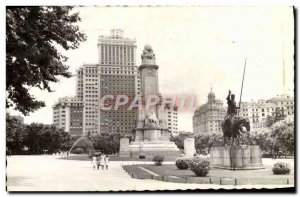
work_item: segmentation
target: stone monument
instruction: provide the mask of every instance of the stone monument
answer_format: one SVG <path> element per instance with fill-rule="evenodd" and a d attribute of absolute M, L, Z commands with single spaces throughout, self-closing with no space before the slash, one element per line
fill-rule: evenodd
<path fill-rule="evenodd" d="M 228 108 L 227 113 L 222 123 L 222 127 L 224 138 L 224 146 L 218 147 L 212 147 L 210 151 L 210 158 L 212 167 L 233 170 L 259 169 L 264 168 L 262 164 L 261 152 L 259 146 L 255 145 L 249 145 L 250 141 L 249 137 L 250 129 L 250 122 L 248 118 L 241 117 L 237 115 L 237 110 L 241 107 L 237 107 L 234 100 L 235 96 L 229 90 L 229 94 L 227 98 Z M 247 136 L 248 140 L 244 140 Z"/>
<path fill-rule="evenodd" d="M 189 137 L 188 137 L 184 139 L 184 153 L 186 157 L 193 157 L 196 152 L 195 147 L 195 140 L 193 136 Z"/>
<path fill-rule="evenodd" d="M 155 55 L 153 51 L 151 46 L 146 45 L 141 56 L 142 60 L 142 65 L 139 67 L 141 83 L 141 102 L 143 107 L 139 108 L 137 120 L 136 127 L 133 131 L 134 140 L 129 145 L 128 151 L 124 151 L 120 152 L 120 157 L 126 157 L 128 154 L 131 157 L 137 157 L 141 154 L 148 156 L 162 155 L 166 157 L 171 156 L 179 156 L 179 150 L 175 144 L 169 140 L 170 134 L 166 123 L 167 113 L 165 109 L 161 107 L 161 102 L 159 102 L 154 106 L 148 109 L 145 106 L 148 96 L 156 96 L 160 98 L 159 88 L 158 81 L 158 66 L 155 61 Z"/>

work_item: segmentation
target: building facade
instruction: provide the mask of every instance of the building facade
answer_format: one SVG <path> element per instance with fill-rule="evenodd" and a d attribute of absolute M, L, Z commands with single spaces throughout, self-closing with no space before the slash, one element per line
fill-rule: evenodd
<path fill-rule="evenodd" d="M 79 136 L 83 135 L 84 132 L 83 127 L 83 110 L 84 106 L 82 101 L 80 98 L 72 97 L 62 97 L 64 98 L 59 98 L 58 102 L 56 102 L 53 106 L 53 125 L 57 127 L 58 128 L 64 129 L 64 131 L 70 133 L 71 136 Z"/>
<path fill-rule="evenodd" d="M 259 101 L 243 102 L 241 103 L 241 107 L 239 111 L 239 114 L 240 116 L 249 118 L 250 122 L 251 130 L 256 130 L 267 127 L 266 126 L 266 123 L 268 116 L 274 116 L 276 111 L 277 106 L 273 103 L 271 103 L 265 100 L 257 100 Z"/>
<path fill-rule="evenodd" d="M 130 111 L 120 108 L 117 110 L 112 109 L 110 110 L 101 110 L 100 101 L 103 96 L 108 95 L 125 95 L 132 99 L 136 94 L 140 94 L 140 85 L 138 68 L 136 65 L 136 41 L 123 37 L 123 31 L 119 29 L 113 29 L 110 36 L 99 36 L 98 41 L 98 64 L 83 65 L 77 72 L 77 78 L 78 76 L 76 91 L 77 97 L 83 100 L 85 104 L 85 107 L 83 113 L 83 124 L 85 133 L 88 132 L 95 134 L 102 132 L 114 132 L 129 133 L 135 126 L 137 114 L 137 111 Z M 113 99 L 109 100 L 106 100 L 113 103 Z"/>
<path fill-rule="evenodd" d="M 295 108 L 295 102 L 294 97 L 291 96 L 286 94 L 284 94 L 267 100 L 268 103 L 272 103 L 276 105 L 277 109 L 279 109 L 283 110 L 283 115 L 284 115 L 286 120 L 289 121 L 294 121 L 295 112 L 294 114 Z"/>
<path fill-rule="evenodd" d="M 215 98 L 215 94 L 211 89 L 211 91 L 208 95 L 208 102 L 202 105 L 196 110 L 195 110 L 193 118 L 193 131 L 194 135 L 198 135 L 203 133 L 207 133 L 222 132 L 221 123 L 223 121 L 224 117 L 226 114 L 226 109 L 223 105 L 223 102 L 220 100 Z"/>
<path fill-rule="evenodd" d="M 179 135 L 178 126 L 178 111 L 176 107 L 175 107 L 172 109 L 173 108 L 165 109 L 167 114 L 167 122 L 166 120 L 168 128 L 171 134 L 171 135 L 175 136 Z"/>

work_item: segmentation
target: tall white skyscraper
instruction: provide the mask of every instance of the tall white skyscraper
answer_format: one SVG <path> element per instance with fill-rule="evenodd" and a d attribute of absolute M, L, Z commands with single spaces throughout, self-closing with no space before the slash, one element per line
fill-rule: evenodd
<path fill-rule="evenodd" d="M 110 36 L 99 36 L 98 41 L 98 55 L 99 59 L 98 64 L 92 64 L 84 65 L 76 71 L 78 77 L 76 91 L 77 97 L 82 99 L 85 106 L 83 112 L 83 129 L 85 133 L 89 132 L 92 134 L 96 134 L 102 132 L 113 132 L 130 133 L 135 126 L 137 111 L 129 111 L 125 108 L 117 110 L 100 110 L 100 100 L 103 96 L 108 94 L 113 95 L 126 95 L 132 98 L 137 94 L 140 94 L 140 89 L 139 72 L 135 62 L 136 58 L 136 44 L 135 40 L 123 37 L 123 30 L 117 29 L 113 29 Z M 113 99 L 108 99 L 106 103 L 114 103 Z"/>

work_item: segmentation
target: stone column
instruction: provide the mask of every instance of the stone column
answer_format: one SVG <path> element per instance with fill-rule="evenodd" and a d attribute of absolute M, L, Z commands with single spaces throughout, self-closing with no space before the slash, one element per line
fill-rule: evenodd
<path fill-rule="evenodd" d="M 189 157 L 193 157 L 194 153 L 196 152 L 195 149 L 195 141 L 193 137 L 187 137 L 186 139 L 185 137 L 184 144 L 184 152 L 185 156 Z"/>

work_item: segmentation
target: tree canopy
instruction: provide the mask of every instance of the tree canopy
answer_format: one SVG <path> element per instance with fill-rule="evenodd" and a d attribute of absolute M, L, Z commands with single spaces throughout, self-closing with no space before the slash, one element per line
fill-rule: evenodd
<path fill-rule="evenodd" d="M 86 39 L 84 34 L 80 32 L 77 23 L 81 20 L 78 13 L 71 13 L 72 7 L 58 7 L 52 6 L 50 7 L 7 7 L 6 12 L 6 90 L 7 92 L 6 107 L 12 107 L 26 115 L 31 112 L 45 106 L 45 102 L 36 100 L 29 92 L 29 88 L 34 87 L 51 92 L 50 82 L 58 82 L 58 76 L 71 77 L 71 73 L 68 70 L 67 57 L 62 54 L 58 51 L 59 47 L 65 50 L 74 49 L 78 48 L 79 44 Z"/>

